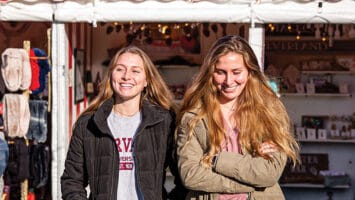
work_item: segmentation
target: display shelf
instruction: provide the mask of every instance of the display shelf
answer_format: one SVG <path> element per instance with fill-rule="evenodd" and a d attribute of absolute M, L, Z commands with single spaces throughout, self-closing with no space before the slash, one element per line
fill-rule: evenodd
<path fill-rule="evenodd" d="M 309 139 L 298 139 L 299 142 L 306 143 L 346 143 L 355 144 L 355 139 L 328 139 L 324 140 L 314 139 L 313 140 Z"/>
<path fill-rule="evenodd" d="M 293 188 L 318 188 L 322 189 L 327 188 L 324 184 L 319 184 L 303 183 L 284 183 L 279 185 L 282 187 Z M 350 185 L 339 185 L 331 187 L 331 189 L 346 189 L 350 188 Z"/>
<path fill-rule="evenodd" d="M 199 66 L 197 65 L 156 65 L 157 69 L 182 69 L 195 68 L 199 68 Z"/>
<path fill-rule="evenodd" d="M 280 98 L 286 108 L 292 122 L 297 127 L 302 127 L 303 120 L 302 116 L 326 116 L 321 127 L 326 130 L 326 137 L 322 139 L 297 139 L 300 145 L 300 153 L 305 154 L 323 154 L 328 156 L 328 170 L 347 173 L 351 179 L 349 184 L 338 185 L 330 188 L 325 186 L 323 182 L 311 183 L 306 180 L 301 183 L 281 183 L 280 185 L 285 194 L 285 198 L 289 200 L 295 200 L 299 199 L 310 200 L 333 199 L 350 199 L 354 200 L 355 182 L 354 156 L 355 138 L 346 139 L 331 137 L 332 125 L 336 124 L 336 129 L 341 133 L 342 127 L 351 124 L 348 119 L 344 120 L 340 118 L 334 119 L 333 116 L 352 116 L 355 111 L 355 100 L 353 96 L 355 93 L 355 71 L 353 67 L 354 61 L 354 45 L 350 45 L 344 40 L 337 44 L 337 47 L 327 48 L 324 43 L 314 40 L 313 36 L 309 38 L 302 37 L 302 40 L 296 41 L 290 37 L 288 38 L 265 38 L 265 56 L 270 64 L 266 70 L 279 84 L 280 94 Z M 311 155 L 307 161 L 302 160 L 302 163 L 308 163 L 307 173 L 312 173 L 313 168 L 312 157 Z M 298 168 L 291 172 L 296 172 L 304 168 Z M 308 134 L 305 131 L 305 137 L 297 137 L 300 138 L 307 138 Z M 294 177 L 299 178 L 297 173 Z M 316 138 L 319 136 L 316 131 Z M 321 138 L 324 136 L 322 131 Z M 355 41 L 352 39 L 351 44 Z"/>
<path fill-rule="evenodd" d="M 312 94 L 304 93 L 280 93 L 281 96 L 286 97 L 291 97 L 293 96 L 298 97 L 296 96 L 303 97 L 352 97 L 352 94 L 348 93 L 343 93 L 345 94 L 339 93 L 316 93 Z"/>
<path fill-rule="evenodd" d="M 355 72 L 353 71 L 302 71 L 302 74 L 307 75 L 318 75 L 327 74 L 342 75 L 342 74 L 345 75 L 355 75 Z"/>

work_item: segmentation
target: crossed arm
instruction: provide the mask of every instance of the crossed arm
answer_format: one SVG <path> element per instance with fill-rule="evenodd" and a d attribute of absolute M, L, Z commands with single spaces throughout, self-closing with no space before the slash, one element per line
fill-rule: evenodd
<path fill-rule="evenodd" d="M 206 130 L 201 122 L 196 125 L 194 133 L 189 137 L 186 126 L 181 126 L 177 128 L 178 163 L 181 179 L 183 183 L 188 189 L 208 192 L 225 193 L 232 193 L 251 192 L 255 190 L 255 188 L 269 187 L 278 182 L 286 163 L 286 155 L 277 151 L 277 149 L 266 143 L 260 147 L 262 152 L 269 153 L 272 157 L 271 161 L 261 157 L 254 157 L 249 154 L 245 154 L 243 155 L 232 152 L 221 152 L 218 157 L 214 170 L 207 168 L 201 164 L 201 159 L 208 148 L 207 143 L 208 145 Z"/>

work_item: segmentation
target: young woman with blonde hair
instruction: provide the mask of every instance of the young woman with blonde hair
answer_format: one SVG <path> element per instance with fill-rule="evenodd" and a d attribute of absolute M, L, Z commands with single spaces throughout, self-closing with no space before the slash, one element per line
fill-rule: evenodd
<path fill-rule="evenodd" d="M 63 199 L 87 199 L 86 187 L 89 186 L 90 190 L 89 199 L 101 200 L 134 199 L 155 200 L 166 199 L 167 195 L 164 188 L 165 170 L 168 164 L 176 176 L 173 155 L 173 135 L 175 128 L 175 115 L 172 95 L 150 59 L 142 50 L 134 46 L 129 46 L 119 50 L 111 61 L 108 71 L 100 86 L 100 92 L 93 102 L 80 116 L 75 123 L 65 164 L 65 169 L 61 179 L 61 186 Z M 175 183 L 179 186 L 178 175 Z M 184 195 L 183 191 L 178 194 Z"/>
<path fill-rule="evenodd" d="M 225 36 L 216 41 L 206 56 L 196 78 L 185 94 L 178 118 L 177 133 L 177 143 L 178 165 L 181 178 L 183 183 L 190 191 L 187 199 L 207 199 L 218 200 L 229 199 L 244 200 L 249 199 L 278 200 L 285 199 L 278 182 L 288 158 L 295 164 L 299 162 L 299 147 L 292 134 L 288 115 L 281 101 L 269 86 L 267 77 L 262 72 L 252 49 L 244 39 L 238 36 Z"/>

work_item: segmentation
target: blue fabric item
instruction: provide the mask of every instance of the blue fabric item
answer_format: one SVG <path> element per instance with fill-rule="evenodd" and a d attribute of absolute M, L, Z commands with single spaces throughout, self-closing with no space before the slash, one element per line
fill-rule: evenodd
<path fill-rule="evenodd" d="M 38 59 L 37 61 L 40 68 L 40 73 L 39 77 L 40 87 L 32 92 L 32 94 L 36 95 L 40 93 L 45 89 L 46 85 L 46 81 L 45 81 L 47 73 L 50 71 L 50 66 L 48 60 L 49 59 Z M 34 52 L 36 57 L 47 57 L 46 53 L 42 50 L 38 48 L 34 48 L 32 49 Z"/>
<path fill-rule="evenodd" d="M 28 140 L 29 139 L 37 141 L 39 143 L 45 143 L 47 139 L 47 114 L 48 102 L 43 100 L 30 100 L 29 103 L 30 113 L 31 117 L 30 119 L 29 128 L 26 136 Z"/>
<path fill-rule="evenodd" d="M 9 155 L 9 150 L 8 145 L 5 139 L 3 138 L 5 137 L 0 137 L 0 176 L 2 176 L 7 166 Z M 1 131 L 0 134 L 4 135 L 3 131 L 2 133 Z"/>

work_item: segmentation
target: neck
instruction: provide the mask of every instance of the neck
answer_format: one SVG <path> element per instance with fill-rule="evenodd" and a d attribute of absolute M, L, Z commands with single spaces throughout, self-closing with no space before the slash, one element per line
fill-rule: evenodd
<path fill-rule="evenodd" d="M 235 116 L 234 114 L 236 109 L 236 105 L 235 102 L 228 102 L 230 103 L 220 104 L 221 113 L 226 122 L 230 128 L 235 128 Z"/>
<path fill-rule="evenodd" d="M 113 110 L 115 113 L 125 117 L 131 117 L 138 113 L 139 111 L 139 109 L 138 109 L 135 111 L 120 111 L 120 110 L 119 108 L 115 108 L 114 106 Z"/>
<path fill-rule="evenodd" d="M 234 112 L 236 110 L 236 106 L 235 102 L 232 103 L 220 104 L 221 110 L 223 113 Z"/>
<path fill-rule="evenodd" d="M 139 113 L 140 108 L 139 104 L 135 103 L 122 102 L 120 103 L 116 103 L 113 107 L 113 111 L 118 114 L 122 116 L 129 117 L 134 116 L 138 111 Z"/>

